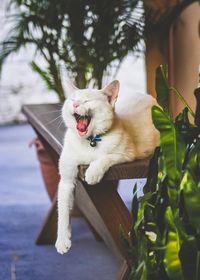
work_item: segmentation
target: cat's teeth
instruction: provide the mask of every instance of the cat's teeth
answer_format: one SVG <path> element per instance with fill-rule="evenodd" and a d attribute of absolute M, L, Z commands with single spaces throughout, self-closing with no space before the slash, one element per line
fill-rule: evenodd
<path fill-rule="evenodd" d="M 76 113 L 74 113 L 74 118 L 75 116 L 76 121 L 78 121 L 82 119 L 84 120 L 85 119 L 90 121 L 91 117 L 88 115 L 80 115 Z"/>

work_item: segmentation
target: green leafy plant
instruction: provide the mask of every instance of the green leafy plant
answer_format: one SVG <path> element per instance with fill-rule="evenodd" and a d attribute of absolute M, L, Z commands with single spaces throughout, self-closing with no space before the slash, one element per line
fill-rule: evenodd
<path fill-rule="evenodd" d="M 124 57 L 131 51 L 140 51 L 144 49 L 140 39 L 145 40 L 148 35 L 158 31 L 162 34 L 166 34 L 173 21 L 184 7 L 195 0 L 185 0 L 177 1 L 170 10 L 168 10 L 158 18 L 157 12 L 147 11 L 144 12 L 142 0 L 87 0 L 83 1 L 79 0 L 10 0 L 9 5 L 9 12 L 6 18 L 6 22 L 12 25 L 7 35 L 0 44 L 0 70 L 6 58 L 11 54 L 18 51 L 23 47 L 33 45 L 36 50 L 36 55 L 39 53 L 47 65 L 41 65 L 40 61 L 36 63 L 36 59 L 31 63 L 32 69 L 38 73 L 45 82 L 48 88 L 56 92 L 61 102 L 65 100 L 64 89 L 67 74 L 77 87 L 84 88 L 90 83 L 96 87 L 101 88 L 104 77 L 114 77 L 118 70 Z"/>
<path fill-rule="evenodd" d="M 43 79 L 46 83 L 49 89 L 55 90 L 62 102 L 65 99 L 63 86 L 65 78 L 61 73 L 65 70 L 74 83 L 80 88 L 85 88 L 91 80 L 97 88 L 101 88 L 103 77 L 107 74 L 114 75 L 119 67 L 123 59 L 129 51 L 136 50 L 140 41 L 143 36 L 143 9 L 139 0 L 113 0 L 109 1 L 105 0 L 88 0 L 84 1 L 78 0 L 10 0 L 11 11 L 7 21 L 12 23 L 13 27 L 0 45 L 0 66 L 2 65 L 6 57 L 23 47 L 31 44 L 35 46 L 36 52 L 42 56 L 46 63 L 46 67 L 41 67 L 40 63 L 32 62 L 32 67 Z"/>
<path fill-rule="evenodd" d="M 155 153 L 150 163 L 149 172 L 146 184 L 144 187 L 144 196 L 137 198 L 137 186 L 134 187 L 132 206 L 133 223 L 128 237 L 121 230 L 123 240 L 126 240 L 131 269 L 130 279 L 139 280 L 152 279 L 165 280 L 196 280 L 200 279 L 200 137 L 200 90 L 196 90 L 195 94 L 197 101 L 196 112 L 194 113 L 185 100 L 177 90 L 169 86 L 167 76 L 167 68 L 162 66 L 157 69 L 156 81 L 157 97 L 160 107 L 156 106 L 152 107 L 152 116 L 155 127 L 160 131 L 160 147 L 156 149 Z M 184 110 L 173 120 L 168 108 L 169 100 L 169 93 L 173 92 L 179 96 L 186 106 Z M 190 122 L 188 116 L 189 112 L 194 119 L 193 123 Z"/>

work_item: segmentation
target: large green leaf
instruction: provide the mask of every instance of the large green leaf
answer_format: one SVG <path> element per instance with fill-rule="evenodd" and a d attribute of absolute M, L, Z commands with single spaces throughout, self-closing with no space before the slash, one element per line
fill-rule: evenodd
<path fill-rule="evenodd" d="M 133 191 L 132 207 L 132 212 L 133 222 L 135 225 L 137 218 L 138 214 L 139 202 L 137 196 L 137 184 L 135 184 Z"/>
<path fill-rule="evenodd" d="M 146 263 L 147 262 L 143 261 L 139 263 L 137 267 L 137 269 L 133 269 L 129 277 L 129 280 L 148 280 L 147 275 L 147 270 Z"/>
<path fill-rule="evenodd" d="M 149 279 L 147 277 L 147 269 L 146 264 L 145 262 L 141 262 L 136 271 L 135 277 L 134 280 L 145 280 Z"/>
<path fill-rule="evenodd" d="M 179 238 L 178 232 L 174 223 L 174 219 L 171 207 L 167 207 L 166 213 L 165 218 L 166 216 L 167 230 L 166 247 L 165 251 L 164 264 L 166 271 L 170 279 L 171 280 L 178 280 L 183 279 L 182 269 L 181 264 L 179 257 L 179 253 L 181 244 L 181 242 Z"/>
<path fill-rule="evenodd" d="M 167 176 L 165 176 L 159 184 L 159 192 L 157 196 L 156 207 L 155 215 L 156 217 L 156 223 L 158 228 L 160 232 L 160 234 L 162 237 L 165 230 L 165 220 L 164 222 L 165 212 L 168 205 L 169 207 L 169 202 L 168 187 L 168 183 Z"/>
<path fill-rule="evenodd" d="M 156 87 L 157 99 L 158 103 L 164 110 L 168 112 L 169 110 L 169 93 L 168 76 L 168 69 L 167 65 L 160 65 L 156 70 Z"/>
<path fill-rule="evenodd" d="M 184 175 L 181 182 L 181 187 L 183 190 L 184 199 L 185 203 L 185 209 L 186 209 L 189 220 L 192 226 L 196 228 L 196 229 L 200 234 L 200 187 L 198 183 L 195 179 L 191 172 L 187 169 L 184 173 Z"/>
<path fill-rule="evenodd" d="M 194 144 L 190 145 L 185 166 L 197 177 L 197 181 L 200 177 L 200 140 L 198 139 L 197 138 Z"/>
<path fill-rule="evenodd" d="M 163 159 L 164 167 L 165 171 L 169 178 L 169 180 L 178 181 L 179 181 L 181 174 L 182 166 L 184 161 L 185 153 L 185 144 L 182 138 L 176 129 L 170 117 L 160 108 L 156 106 L 152 106 L 152 114 L 153 122 L 156 128 L 159 130 L 160 134 L 160 142 L 162 153 L 164 160 Z"/>
<path fill-rule="evenodd" d="M 144 185 L 143 190 L 144 194 L 150 192 L 155 192 L 156 190 L 158 175 L 158 161 L 160 153 L 160 149 L 158 146 L 155 150 L 154 154 L 150 161 L 148 172 L 147 180 L 145 186 Z"/>
<path fill-rule="evenodd" d="M 200 131 L 200 128 L 195 125 L 191 124 L 188 117 L 188 109 L 186 106 L 183 111 L 176 117 L 175 121 L 175 125 L 180 134 L 182 135 L 186 143 L 192 143 L 194 139 L 195 138 L 197 137 Z"/>
<path fill-rule="evenodd" d="M 195 238 L 191 238 L 189 239 L 184 241 L 181 247 L 179 256 L 181 261 L 184 277 L 185 280 L 199 280 L 200 278 L 200 252 L 198 251 L 196 239 Z"/>
<path fill-rule="evenodd" d="M 157 241 L 158 235 L 158 229 L 156 224 L 154 215 L 153 214 L 153 209 L 148 205 L 147 204 L 144 210 L 144 216 L 145 222 L 144 227 L 144 231 L 147 238 L 150 243 L 155 243 Z"/>

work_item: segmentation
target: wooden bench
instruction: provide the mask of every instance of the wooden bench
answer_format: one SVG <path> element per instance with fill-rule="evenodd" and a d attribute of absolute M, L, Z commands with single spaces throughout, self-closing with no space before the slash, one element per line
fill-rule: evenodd
<path fill-rule="evenodd" d="M 127 273 L 128 267 L 126 261 L 127 256 L 119 235 L 119 225 L 122 224 L 126 232 L 129 232 L 131 223 L 131 215 L 117 191 L 117 187 L 119 180 L 126 179 L 141 178 L 145 178 L 147 174 L 149 162 L 149 159 L 145 159 L 123 164 L 116 165 L 110 168 L 100 183 L 94 186 L 90 186 L 85 182 L 83 181 L 85 166 L 80 167 L 79 176 L 75 193 L 75 200 L 77 205 L 91 226 L 93 230 L 106 244 L 123 263 L 123 271 L 119 277 L 121 279 L 127 279 Z M 59 116 L 61 115 L 61 104 L 41 104 L 39 105 L 27 105 L 23 106 L 23 111 L 32 126 L 36 132 L 39 138 L 42 142 L 47 152 L 57 167 L 58 167 L 58 160 L 61 153 L 63 137 L 66 129 Z M 37 244 L 55 244 L 57 228 L 57 214 L 56 197 L 55 197 L 43 226 L 37 239 Z"/>

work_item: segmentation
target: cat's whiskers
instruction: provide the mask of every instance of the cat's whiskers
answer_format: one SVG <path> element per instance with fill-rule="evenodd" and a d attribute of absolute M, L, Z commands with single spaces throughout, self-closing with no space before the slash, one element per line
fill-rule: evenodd
<path fill-rule="evenodd" d="M 64 123 L 62 118 L 61 118 L 58 126 L 56 130 L 56 135 L 57 133 L 57 132 L 61 126 L 62 124 L 63 123 Z"/>
<path fill-rule="evenodd" d="M 61 109 L 57 110 L 55 110 L 43 113 L 39 114 L 40 116 L 45 115 L 51 114 L 59 112 L 61 113 Z"/>
<path fill-rule="evenodd" d="M 44 124 L 47 125 L 51 124 L 60 118 L 62 119 L 62 115 L 61 114 L 59 115 L 54 119 L 47 123 Z"/>

